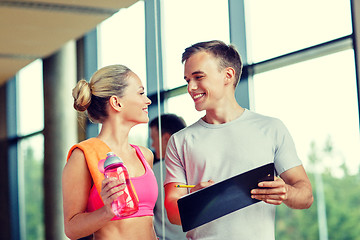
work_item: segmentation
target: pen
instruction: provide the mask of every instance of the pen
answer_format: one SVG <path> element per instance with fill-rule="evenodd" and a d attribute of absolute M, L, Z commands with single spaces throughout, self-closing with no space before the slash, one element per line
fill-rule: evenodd
<path fill-rule="evenodd" d="M 175 185 L 175 187 L 180 188 L 192 188 L 196 186 L 194 185 Z"/>

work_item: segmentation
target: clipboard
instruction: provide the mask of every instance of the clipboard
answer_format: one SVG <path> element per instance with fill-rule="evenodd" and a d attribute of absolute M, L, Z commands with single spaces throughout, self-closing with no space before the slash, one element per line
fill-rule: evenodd
<path fill-rule="evenodd" d="M 188 231 L 240 209 L 258 202 L 261 200 L 253 199 L 252 200 L 250 192 L 253 189 L 258 188 L 258 183 L 262 181 L 274 181 L 274 163 L 270 163 L 259 167 L 214 184 L 208 187 L 184 196 L 177 200 L 183 230 L 184 232 Z"/>

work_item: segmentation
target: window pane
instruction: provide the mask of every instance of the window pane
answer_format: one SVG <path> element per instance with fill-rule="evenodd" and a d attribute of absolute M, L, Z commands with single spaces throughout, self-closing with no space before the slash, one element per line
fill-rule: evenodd
<path fill-rule="evenodd" d="M 144 8 L 144 1 L 139 1 L 126 9 L 120 9 L 120 11 L 108 19 L 101 23 L 98 29 L 99 49 L 99 68 L 113 64 L 122 64 L 128 67 L 138 75 L 144 84 L 146 84 L 146 74 L 145 51 L 145 31 Z"/>
<path fill-rule="evenodd" d="M 348 35 L 352 33 L 351 18 L 350 1 L 338 0 L 307 0 L 299 1 L 277 0 L 268 1 L 266 0 L 246 0 L 246 22 L 249 57 L 254 62 L 258 62 L 265 59 L 275 57 L 290 52 Z"/>
<path fill-rule="evenodd" d="M 162 43 L 164 74 L 164 87 L 168 89 L 180 86 L 185 84 L 183 77 L 183 67 L 181 61 L 181 57 L 184 50 L 191 45 L 200 41 L 219 40 L 229 43 L 228 0 L 164 0 L 162 14 Z"/>
<path fill-rule="evenodd" d="M 358 205 L 358 193 L 360 189 L 358 177 L 360 154 L 359 122 L 353 49 L 346 51 L 264 73 L 254 76 L 255 107 L 257 112 L 280 118 L 287 126 L 294 139 L 299 156 L 302 160 L 313 187 L 314 202 L 311 208 L 299 212 L 282 205 L 277 208 L 276 217 L 276 236 L 280 239 L 290 239 L 295 235 L 300 239 L 327 239 L 326 235 L 334 239 L 357 239 L 360 232 L 355 222 L 360 218 L 359 212 L 354 211 Z"/>
<path fill-rule="evenodd" d="M 32 63 L 19 71 L 18 75 L 19 81 L 18 91 L 19 97 L 18 111 L 19 116 L 18 121 L 19 126 L 18 134 L 23 135 L 42 130 L 44 127 L 44 118 L 43 95 L 43 87 L 42 64 L 42 60 L 37 60 Z"/>
<path fill-rule="evenodd" d="M 31 240 L 38 240 L 45 239 L 44 225 L 43 198 L 44 194 L 43 185 L 43 171 L 44 141 L 42 134 L 20 141 L 19 165 L 19 188 L 20 210 L 20 214 L 21 224 L 24 224 L 26 239 Z"/>
<path fill-rule="evenodd" d="M 106 20 L 100 25 L 98 34 L 99 44 L 99 68 L 113 64 L 122 64 L 128 67 L 139 76 L 146 90 L 146 65 L 145 40 L 144 1 L 139 1 L 128 8 L 121 10 L 110 18 Z M 130 132 L 129 141 L 134 144 L 143 145 L 147 144 L 147 124 L 142 124 L 134 127 Z"/>
<path fill-rule="evenodd" d="M 205 111 L 201 111 L 199 113 L 195 108 L 194 103 L 190 96 L 188 94 L 185 94 L 170 98 L 167 102 L 167 111 L 168 113 L 172 113 L 182 117 L 185 121 L 188 126 L 195 122 L 205 115 Z"/>
<path fill-rule="evenodd" d="M 325 163 L 334 173 L 339 174 L 339 167 L 344 160 L 352 173 L 357 173 L 360 161 L 359 123 L 358 112 L 354 58 L 353 49 L 343 52 L 286 67 L 254 76 L 254 98 L 256 111 L 263 114 L 277 117 L 284 121 L 293 137 L 300 157 L 307 164 L 307 157 L 311 149 L 311 142 L 315 142 L 319 146 L 323 146 L 329 137 L 333 144 L 334 150 L 338 154 L 337 158 Z"/>

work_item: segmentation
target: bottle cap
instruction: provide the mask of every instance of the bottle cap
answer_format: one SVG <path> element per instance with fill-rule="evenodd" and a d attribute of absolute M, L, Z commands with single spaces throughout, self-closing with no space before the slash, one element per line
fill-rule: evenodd
<path fill-rule="evenodd" d="M 104 169 L 109 166 L 116 163 L 121 163 L 123 162 L 122 159 L 117 156 L 112 152 L 108 152 L 107 155 L 106 159 L 104 163 Z"/>

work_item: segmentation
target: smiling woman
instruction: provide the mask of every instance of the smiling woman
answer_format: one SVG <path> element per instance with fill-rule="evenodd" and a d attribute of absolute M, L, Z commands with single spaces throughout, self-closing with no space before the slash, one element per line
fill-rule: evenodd
<path fill-rule="evenodd" d="M 92 235 L 96 238 L 112 239 L 121 237 L 123 239 L 155 240 L 156 236 L 152 222 L 153 210 L 157 196 L 157 183 L 151 168 L 153 164 L 153 154 L 148 148 L 129 144 L 128 137 L 131 128 L 140 123 L 145 123 L 149 122 L 147 107 L 151 102 L 144 93 L 144 88 L 138 76 L 128 68 L 122 65 L 112 65 L 101 68 L 93 75 L 89 84 L 84 80 L 79 81 L 73 90 L 74 108 L 80 112 L 87 111 L 90 121 L 103 124 L 98 136 L 81 142 L 70 149 L 67 162 L 63 171 L 62 181 L 65 233 L 71 239 Z M 129 172 L 130 178 L 138 197 L 139 203 L 139 210 L 132 215 L 124 217 L 115 216 L 111 205 L 113 201 L 123 194 L 120 179 L 106 178 L 99 172 L 98 165 L 99 159 L 105 159 L 107 152 L 113 152 L 122 159 Z M 141 228 L 141 233 L 137 230 Z"/>

